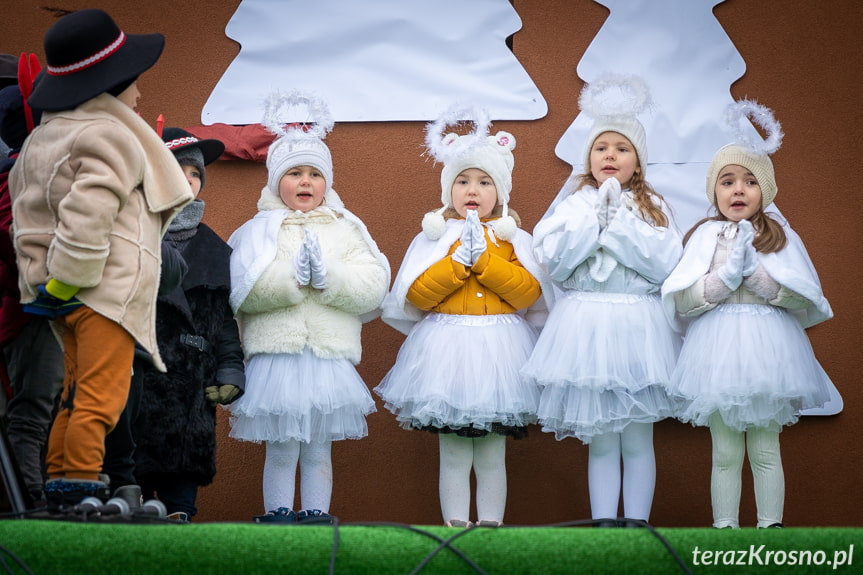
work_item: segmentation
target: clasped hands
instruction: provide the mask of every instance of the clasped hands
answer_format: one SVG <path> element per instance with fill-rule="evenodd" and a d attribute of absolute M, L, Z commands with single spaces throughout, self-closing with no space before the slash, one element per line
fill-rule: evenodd
<path fill-rule="evenodd" d="M 757 253 L 753 245 L 754 237 L 754 229 L 751 223 L 745 219 L 737 222 L 737 230 L 735 243 L 729 252 L 726 262 L 717 270 L 717 274 L 724 284 L 731 290 L 736 290 L 746 278 L 753 274 L 757 266 Z"/>
<path fill-rule="evenodd" d="M 608 224 L 615 216 L 621 204 L 621 189 L 619 181 L 615 177 L 610 177 L 602 183 L 598 191 L 596 208 L 597 220 L 601 230 L 606 228 Z"/>
<path fill-rule="evenodd" d="M 304 240 L 295 258 L 296 277 L 298 285 L 303 286 L 309 285 L 315 289 L 322 290 L 326 288 L 327 284 L 327 271 L 322 256 L 318 233 L 310 230 L 306 230 Z"/>
<path fill-rule="evenodd" d="M 227 384 L 216 385 L 205 387 L 205 394 L 207 399 L 211 405 L 217 405 L 219 404 L 226 405 L 232 402 L 238 395 L 241 389 L 237 387 L 238 386 Z"/>
<path fill-rule="evenodd" d="M 483 227 L 476 210 L 468 210 L 465 221 L 460 240 L 461 243 L 452 255 L 452 259 L 468 267 L 472 267 L 487 249 L 487 244 Z"/>

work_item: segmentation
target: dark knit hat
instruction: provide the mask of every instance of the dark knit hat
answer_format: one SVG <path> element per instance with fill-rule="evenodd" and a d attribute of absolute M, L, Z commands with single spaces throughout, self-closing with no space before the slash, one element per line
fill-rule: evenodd
<path fill-rule="evenodd" d="M 198 168 L 201 173 L 201 184 L 203 189 L 205 181 L 205 171 L 204 167 L 217 159 L 224 153 L 225 145 L 221 141 L 214 139 L 208 139 L 200 140 L 188 131 L 174 127 L 165 127 L 162 133 L 162 138 L 166 145 L 174 154 L 180 165 L 192 165 Z"/>
<path fill-rule="evenodd" d="M 108 13 L 98 9 L 87 9 L 71 13 L 58 20 L 45 34 L 44 43 L 47 65 L 41 79 L 28 100 L 32 107 L 50 111 L 71 109 L 94 97 L 136 77 L 154 65 L 162 53 L 165 40 L 163 34 L 124 34 Z"/>

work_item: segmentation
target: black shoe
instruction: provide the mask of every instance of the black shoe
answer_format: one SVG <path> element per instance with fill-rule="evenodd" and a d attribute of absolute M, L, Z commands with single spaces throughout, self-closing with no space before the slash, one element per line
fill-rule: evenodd
<path fill-rule="evenodd" d="M 296 514 L 297 523 L 327 525 L 334 523 L 335 517 L 318 509 L 314 509 L 310 510 L 302 510 Z"/>
<path fill-rule="evenodd" d="M 275 510 L 270 511 L 263 515 L 256 516 L 253 518 L 256 523 L 291 524 L 295 524 L 297 521 L 297 514 L 291 509 L 285 507 L 281 507 Z"/>

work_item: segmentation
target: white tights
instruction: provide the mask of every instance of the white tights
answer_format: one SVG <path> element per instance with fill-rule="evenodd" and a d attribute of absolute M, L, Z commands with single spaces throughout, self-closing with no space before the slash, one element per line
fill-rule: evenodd
<path fill-rule="evenodd" d="M 655 488 L 656 473 L 653 443 L 653 423 L 629 423 L 620 434 L 612 432 L 593 437 L 589 446 L 588 473 L 590 499 L 592 518 L 597 519 L 617 518 L 621 489 L 621 456 L 623 460 L 623 490 L 624 514 L 625 518 L 648 520 Z"/>
<path fill-rule="evenodd" d="M 757 526 L 763 528 L 783 521 L 785 483 L 779 444 L 779 433 L 762 428 L 751 428 L 744 433 L 728 427 L 716 412 L 709 421 L 713 446 L 711 487 L 714 527 L 739 527 L 739 509 L 742 485 L 741 479 L 744 455 L 747 450 L 752 471 L 757 513 Z"/>
<path fill-rule="evenodd" d="M 507 493 L 507 481 L 505 463 L 505 435 L 489 434 L 483 437 L 473 438 L 461 437 L 451 433 L 440 433 L 439 438 L 440 460 L 439 494 L 444 523 L 454 520 L 469 522 L 471 497 L 470 488 L 470 475 L 472 467 L 476 476 L 476 503 L 478 519 L 482 521 L 502 522 L 504 513 Z"/>
<path fill-rule="evenodd" d="M 303 443 L 293 440 L 282 442 L 266 442 L 266 455 L 263 474 L 263 494 L 265 510 L 272 511 L 282 507 L 294 509 L 297 464 L 300 464 L 300 480 L 302 509 L 318 509 L 328 513 L 332 493 L 333 477 L 331 455 L 331 442 L 319 442 Z"/>

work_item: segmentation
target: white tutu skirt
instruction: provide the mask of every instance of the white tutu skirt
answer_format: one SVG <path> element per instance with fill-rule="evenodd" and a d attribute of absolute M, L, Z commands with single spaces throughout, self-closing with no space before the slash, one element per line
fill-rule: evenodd
<path fill-rule="evenodd" d="M 674 415 L 666 388 L 682 344 L 665 318 L 658 295 L 615 294 L 569 291 L 555 303 L 529 360 L 522 370 L 523 377 L 541 387 L 538 417 L 544 432 L 554 432 L 557 439 L 576 437 L 589 444 L 593 436 L 611 432 L 620 432 L 631 422 L 652 423 Z"/>
<path fill-rule="evenodd" d="M 671 392 L 677 405 L 679 420 L 706 427 L 711 414 L 717 411 L 728 426 L 739 431 L 752 427 L 761 427 L 776 431 L 797 421 L 801 410 L 821 406 L 829 399 L 830 379 L 816 359 L 807 335 L 800 324 L 784 309 L 768 305 L 746 304 L 724 304 L 698 317 L 689 325 L 681 354 L 671 382 Z"/>
<path fill-rule="evenodd" d="M 256 442 L 278 442 L 292 440 L 303 442 L 365 438 L 368 432 L 365 415 L 376 411 L 374 401 L 367 387 L 350 361 L 346 359 L 320 359 L 307 348 L 301 354 L 264 354 L 252 356 L 246 367 L 246 390 L 239 400 L 228 406 L 232 414 L 230 436 L 237 439 Z"/>
<path fill-rule="evenodd" d="M 398 354 L 395 364 L 374 391 L 384 400 L 387 409 L 394 413 L 402 426 L 409 429 L 434 428 L 458 433 L 458 429 L 469 428 L 497 433 L 501 427 L 523 427 L 536 421 L 536 411 L 539 392 L 535 385 L 522 381 L 518 371 L 527 359 L 537 337 L 535 329 L 518 314 L 507 314 L 484 316 L 454 315 L 432 313 L 416 324 L 409 333 Z"/>

